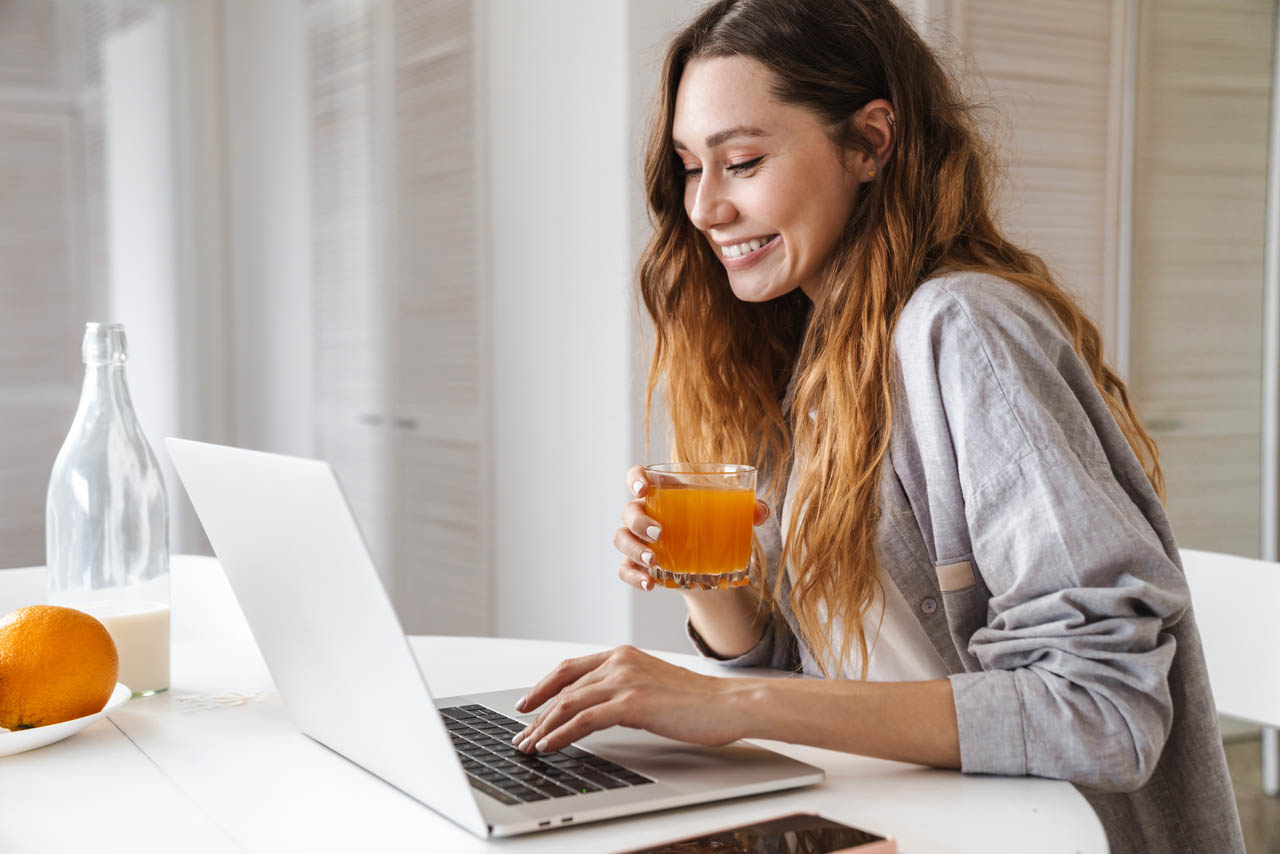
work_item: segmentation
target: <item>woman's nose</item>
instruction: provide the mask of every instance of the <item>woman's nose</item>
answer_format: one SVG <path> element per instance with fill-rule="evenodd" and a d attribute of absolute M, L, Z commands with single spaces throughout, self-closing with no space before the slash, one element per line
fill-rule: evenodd
<path fill-rule="evenodd" d="M 689 211 L 690 218 L 695 227 L 704 232 L 716 227 L 733 221 L 736 216 L 736 209 L 723 192 L 723 186 L 718 180 L 704 178 L 691 190 L 693 194 Z"/>

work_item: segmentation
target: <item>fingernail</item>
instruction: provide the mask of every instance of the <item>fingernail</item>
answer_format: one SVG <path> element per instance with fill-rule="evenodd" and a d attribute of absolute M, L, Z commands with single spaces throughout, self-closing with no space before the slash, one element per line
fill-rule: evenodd
<path fill-rule="evenodd" d="M 656 526 L 649 526 L 646 532 L 650 539 L 655 541 L 659 538 L 661 531 L 660 527 Z"/>
<path fill-rule="evenodd" d="M 647 566 L 651 566 L 652 564 L 653 553 L 649 551 L 642 552 L 641 558 L 642 562 Z"/>
<path fill-rule="evenodd" d="M 527 738 L 519 744 L 518 749 L 522 752 L 527 752 L 532 738 Z M 544 740 L 540 743 L 545 743 L 545 738 Z"/>
<path fill-rule="evenodd" d="M 523 739 L 527 737 L 525 731 L 521 731 L 514 736 L 512 740 L 512 745 L 518 747 Z"/>
<path fill-rule="evenodd" d="M 537 742 L 536 747 L 537 752 L 543 752 L 547 749 L 548 743 L 548 738 L 544 738 Z"/>
<path fill-rule="evenodd" d="M 523 711 L 524 706 L 527 700 L 527 696 L 522 696 L 515 704 L 515 709 L 518 711 Z"/>
<path fill-rule="evenodd" d="M 640 480 L 636 480 L 632 485 L 633 493 L 638 496 L 642 490 L 644 486 L 644 482 Z"/>
<path fill-rule="evenodd" d="M 651 580 L 643 580 L 642 585 L 643 589 L 647 591 L 652 589 L 655 583 Z"/>

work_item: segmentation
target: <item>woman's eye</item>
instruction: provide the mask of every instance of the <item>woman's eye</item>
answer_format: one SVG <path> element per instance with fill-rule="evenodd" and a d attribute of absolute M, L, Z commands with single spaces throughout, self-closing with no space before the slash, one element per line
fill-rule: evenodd
<path fill-rule="evenodd" d="M 756 167 L 765 158 L 762 156 L 740 163 L 731 165 L 727 168 L 738 175 L 749 171 Z"/>
<path fill-rule="evenodd" d="M 761 156 L 748 161 L 727 166 L 727 170 L 737 175 L 741 175 L 750 171 L 760 164 L 765 156 Z M 685 180 L 690 180 L 698 178 L 701 174 L 701 168 L 693 167 L 683 167 L 681 173 Z"/>

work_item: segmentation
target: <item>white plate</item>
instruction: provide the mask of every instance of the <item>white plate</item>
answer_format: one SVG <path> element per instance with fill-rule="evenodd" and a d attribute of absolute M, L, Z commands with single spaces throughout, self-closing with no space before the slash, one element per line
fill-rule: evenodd
<path fill-rule="evenodd" d="M 105 707 L 97 713 L 59 723 L 23 730 L 11 731 L 0 728 L 0 756 L 14 754 L 44 746 L 67 738 L 94 723 L 128 701 L 132 695 L 132 690 L 122 683 L 116 683 L 115 688 Z"/>

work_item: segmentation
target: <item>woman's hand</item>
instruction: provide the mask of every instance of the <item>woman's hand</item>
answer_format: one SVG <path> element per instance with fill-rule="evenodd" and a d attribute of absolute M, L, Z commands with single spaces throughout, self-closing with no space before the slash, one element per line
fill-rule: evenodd
<path fill-rule="evenodd" d="M 517 711 L 528 712 L 552 701 L 536 720 L 513 738 L 513 744 L 523 752 L 553 752 L 598 730 L 617 725 L 644 730 L 686 742 L 709 746 L 722 746 L 741 738 L 744 728 L 737 700 L 746 682 L 706 676 L 676 666 L 625 645 L 600 653 L 563 661 L 516 705 Z"/>
<path fill-rule="evenodd" d="M 651 486 L 643 466 L 633 466 L 627 473 L 628 490 L 637 497 L 625 505 L 622 514 L 623 526 L 616 531 L 613 544 L 624 555 L 618 571 L 619 578 L 624 582 L 642 590 L 652 590 L 656 583 L 649 571 L 654 567 L 655 553 L 653 545 L 661 536 L 661 526 L 657 521 L 646 515 L 644 497 Z M 759 525 L 768 519 L 770 510 L 763 502 L 756 501 L 753 525 Z"/>

